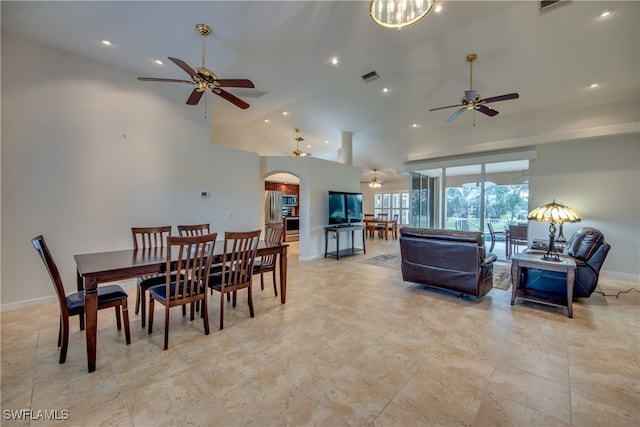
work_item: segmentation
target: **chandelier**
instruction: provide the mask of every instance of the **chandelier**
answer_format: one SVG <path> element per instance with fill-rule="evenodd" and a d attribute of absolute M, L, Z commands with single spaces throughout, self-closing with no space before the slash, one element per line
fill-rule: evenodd
<path fill-rule="evenodd" d="M 383 27 L 388 28 L 392 28 L 400 30 L 404 27 L 413 24 L 425 16 L 435 4 L 435 0 L 371 0 L 370 5 L 370 15 L 374 22 Z"/>

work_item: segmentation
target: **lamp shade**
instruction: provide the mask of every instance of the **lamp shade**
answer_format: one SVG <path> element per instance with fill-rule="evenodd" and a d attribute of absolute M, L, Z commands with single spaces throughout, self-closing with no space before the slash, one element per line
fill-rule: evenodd
<path fill-rule="evenodd" d="M 581 220 L 581 215 L 575 210 L 564 205 L 557 203 L 553 199 L 553 202 L 539 207 L 531 211 L 528 215 L 528 220 L 534 220 L 538 222 L 550 222 L 558 224 L 580 222 Z"/>
<path fill-rule="evenodd" d="M 388 28 L 401 29 L 416 22 L 426 15 L 435 4 L 435 0 L 371 0 L 370 5 L 370 15 L 374 22 L 381 26 Z"/>

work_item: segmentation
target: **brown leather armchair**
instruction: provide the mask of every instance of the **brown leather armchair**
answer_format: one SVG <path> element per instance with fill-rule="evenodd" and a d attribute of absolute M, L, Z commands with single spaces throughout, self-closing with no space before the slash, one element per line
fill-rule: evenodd
<path fill-rule="evenodd" d="M 432 286 L 447 289 L 481 298 L 493 288 L 493 264 L 497 259 L 494 254 L 486 252 L 484 244 L 484 234 L 476 232 L 436 229 L 426 229 L 402 227 L 400 231 L 400 246 L 402 261 L 401 266 L 403 278 L 406 281 L 426 284 Z"/>
<path fill-rule="evenodd" d="M 563 251 L 563 255 L 574 258 L 577 266 L 573 294 L 574 298 L 585 298 L 590 296 L 597 286 L 600 270 L 611 247 L 605 240 L 604 235 L 598 230 L 594 228 L 584 227 L 573 234 L 569 241 L 568 245 Z M 529 268 L 524 268 L 522 272 L 521 281 L 526 288 L 547 292 L 566 294 L 566 276 L 562 273 Z M 536 251 L 528 249 L 528 253 L 538 252 L 543 253 L 542 251 Z"/>

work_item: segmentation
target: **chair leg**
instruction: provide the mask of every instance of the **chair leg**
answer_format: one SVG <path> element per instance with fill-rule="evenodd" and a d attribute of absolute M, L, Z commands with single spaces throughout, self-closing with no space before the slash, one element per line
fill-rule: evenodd
<path fill-rule="evenodd" d="M 164 341 L 164 350 L 168 350 L 169 327 L 170 315 L 170 307 L 167 301 L 167 305 L 165 307 L 165 320 Z"/>
<path fill-rule="evenodd" d="M 154 301 L 152 296 L 150 294 L 149 303 L 149 317 L 148 330 L 148 334 L 152 333 L 153 320 L 154 314 Z"/>
<path fill-rule="evenodd" d="M 128 305 L 127 299 L 125 298 L 122 302 L 122 314 L 125 332 L 126 344 L 128 345 L 131 343 L 130 328 L 129 322 Z"/>
<path fill-rule="evenodd" d="M 260 273 L 260 280 L 261 286 L 261 290 L 264 290 L 264 282 L 263 273 Z"/>
<path fill-rule="evenodd" d="M 222 330 L 223 328 L 223 320 L 224 302 L 224 294 L 221 294 L 220 301 L 220 312 L 219 329 Z"/>
<path fill-rule="evenodd" d="M 59 364 L 64 364 L 66 360 L 69 338 L 69 318 L 64 318 L 61 314 L 60 323 L 60 328 L 59 337 L 61 334 L 61 341 L 59 359 Z M 84 314 L 80 314 L 81 317 Z"/>
<path fill-rule="evenodd" d="M 202 300 L 202 316 L 204 324 L 205 335 L 209 335 L 210 331 L 209 326 L 208 311 L 207 307 L 206 296 L 205 295 L 205 299 Z"/>
<path fill-rule="evenodd" d="M 136 295 L 135 312 L 136 316 L 139 312 L 140 306 L 140 293 L 141 289 L 139 283 L 136 287 Z"/>
<path fill-rule="evenodd" d="M 252 297 L 252 287 L 251 285 L 247 287 L 248 291 L 248 302 L 250 311 L 250 315 L 253 319 L 254 315 L 254 313 Z"/>
<path fill-rule="evenodd" d="M 120 331 L 122 328 L 121 319 L 120 306 L 118 305 L 114 307 L 115 311 L 116 321 L 117 330 Z"/>
<path fill-rule="evenodd" d="M 276 277 L 276 272 L 275 267 L 272 272 L 273 284 L 274 292 L 275 296 L 278 296 L 277 288 Z"/>
<path fill-rule="evenodd" d="M 237 297 L 237 291 L 234 291 L 232 297 L 232 307 L 236 307 Z"/>
<path fill-rule="evenodd" d="M 146 315 L 146 303 L 145 299 L 146 295 L 146 291 L 147 290 L 142 287 L 140 287 L 140 303 L 141 323 L 141 327 L 144 328 L 145 327 Z"/>

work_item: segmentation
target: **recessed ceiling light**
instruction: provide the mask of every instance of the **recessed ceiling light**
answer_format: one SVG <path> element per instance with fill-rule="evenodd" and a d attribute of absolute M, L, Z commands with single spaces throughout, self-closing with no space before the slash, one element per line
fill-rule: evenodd
<path fill-rule="evenodd" d="M 112 43 L 108 40 L 105 39 L 101 41 L 103 45 L 110 46 L 111 44 Z"/>
<path fill-rule="evenodd" d="M 611 13 L 612 12 L 608 10 L 604 10 L 600 15 L 600 17 L 604 18 L 605 17 L 609 16 Z"/>
<path fill-rule="evenodd" d="M 159 59 L 155 59 L 154 62 L 158 65 L 163 65 L 163 61 Z"/>
<path fill-rule="evenodd" d="M 418 124 L 414 123 L 412 125 L 413 128 L 417 128 L 418 126 Z"/>
<path fill-rule="evenodd" d="M 330 61 L 331 64 L 334 65 L 334 66 L 339 64 L 339 60 L 337 56 L 335 56 L 331 58 Z"/>
<path fill-rule="evenodd" d="M 436 13 L 438 13 L 442 11 L 442 6 L 440 5 L 436 5 L 435 9 L 434 9 Z"/>
<path fill-rule="evenodd" d="M 390 90 L 389 89 L 385 87 L 385 88 L 382 89 L 383 94 L 384 93 L 386 93 Z"/>
<path fill-rule="evenodd" d="M 288 114 L 287 110 L 286 112 L 285 110 L 282 114 L 285 116 L 289 115 Z"/>
<path fill-rule="evenodd" d="M 590 84 L 589 87 L 591 88 L 595 88 L 599 87 L 599 83 L 593 82 L 595 83 Z"/>
<path fill-rule="evenodd" d="M 264 121 L 266 123 L 270 123 L 270 120 L 265 118 Z"/>

